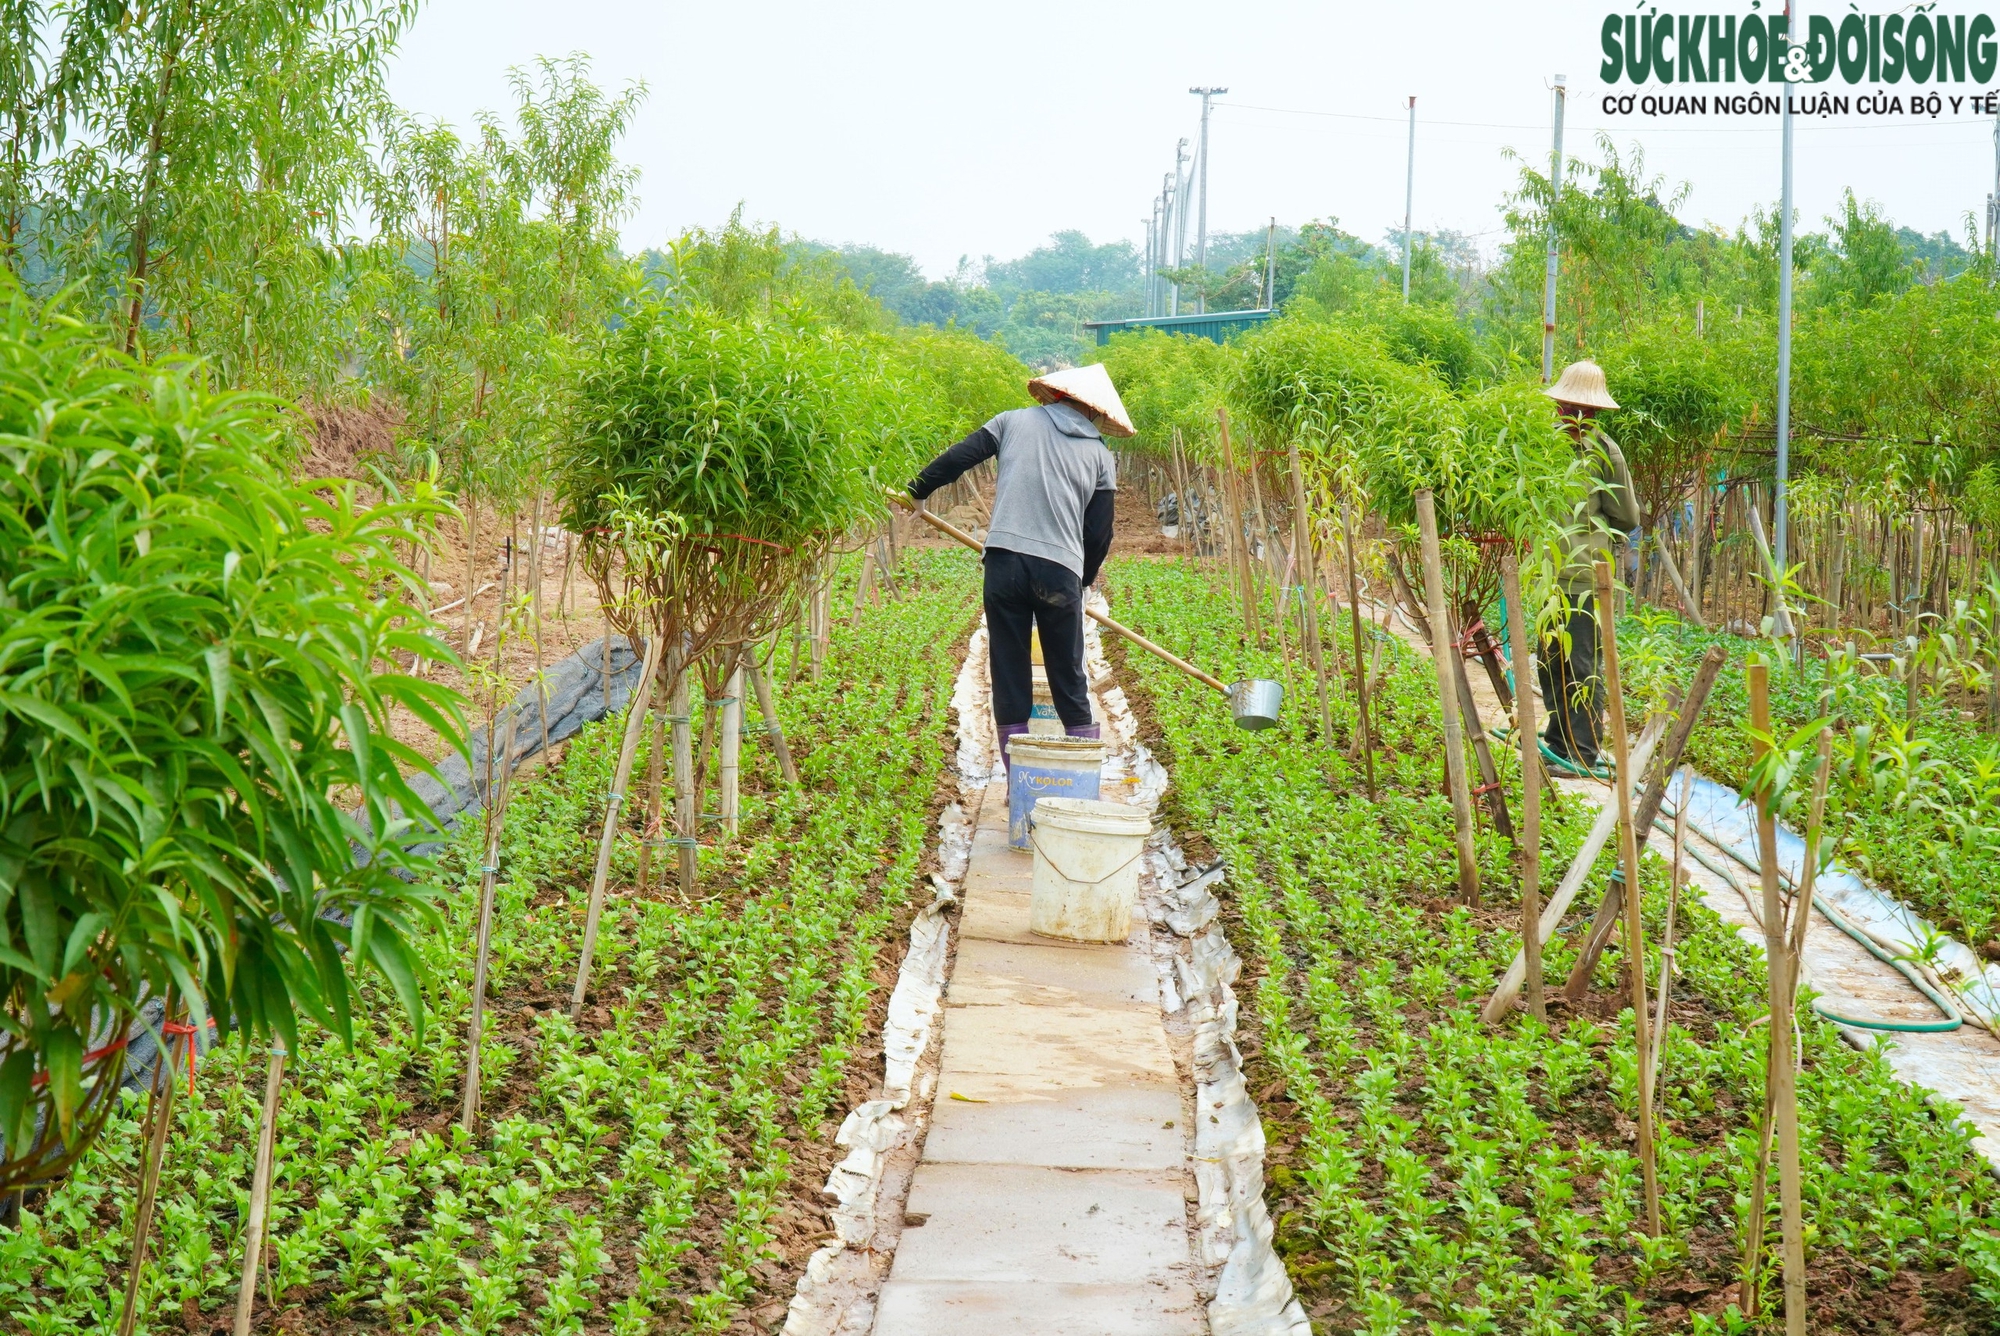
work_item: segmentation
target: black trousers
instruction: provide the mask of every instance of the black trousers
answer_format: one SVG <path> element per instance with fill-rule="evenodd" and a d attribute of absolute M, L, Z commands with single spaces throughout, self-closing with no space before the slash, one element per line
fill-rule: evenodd
<path fill-rule="evenodd" d="M 1038 628 L 1046 673 L 1058 715 L 1065 727 L 1087 726 L 1093 721 L 1083 666 L 1083 595 L 1079 576 L 1056 562 L 1004 549 L 987 548 L 984 559 L 984 606 L 989 632 L 989 655 L 994 719 L 997 725 L 1027 724 L 1033 705 L 1030 628 Z"/>
<path fill-rule="evenodd" d="M 1595 594 L 1577 596 L 1565 624 L 1570 643 L 1566 654 L 1559 636 L 1551 636 L 1543 641 L 1537 659 L 1537 673 L 1548 721 L 1543 737 L 1552 752 L 1587 765 L 1596 765 L 1601 737 L 1602 685 L 1599 666 L 1600 650 Z"/>

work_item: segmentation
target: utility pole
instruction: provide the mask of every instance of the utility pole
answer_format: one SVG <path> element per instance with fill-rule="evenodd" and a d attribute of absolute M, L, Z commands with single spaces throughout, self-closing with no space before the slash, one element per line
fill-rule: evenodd
<path fill-rule="evenodd" d="M 1563 165 L 1563 129 L 1566 100 L 1566 76 L 1558 73 L 1554 78 L 1555 105 L 1553 127 L 1553 141 L 1545 277 L 1542 367 L 1542 382 L 1547 385 L 1553 378 L 1556 294 L 1558 273 L 1558 248 L 1557 207 L 1561 189 Z"/>
<path fill-rule="evenodd" d="M 1781 198 L 1778 311 L 1778 376 L 1775 417 L 1775 476 L 1772 543 L 1775 575 L 1781 577 L 1787 562 L 1787 506 L 1793 289 L 1794 123 L 1790 59 L 1779 62 L 1782 102 Z M 1794 4 L 1786 0 L 1786 45 L 1798 51 L 1799 19 Z"/>
<path fill-rule="evenodd" d="M 1408 303 L 1410 292 L 1414 162 L 1415 103 L 1417 98 L 1413 95 L 1408 98 L 1409 118 L 1408 141 L 1408 157 L 1406 173 L 1406 205 L 1405 226 L 1403 232 L 1403 254 L 1402 295 L 1404 303 Z"/>
<path fill-rule="evenodd" d="M 1173 191 L 1174 220 L 1172 249 L 1174 269 L 1179 270 L 1184 262 L 1187 213 L 1186 202 L 1186 172 L 1188 140 L 1183 138 L 1177 144 Z M 1179 284 L 1176 278 L 1172 285 L 1169 315 L 1178 316 Z"/>
<path fill-rule="evenodd" d="M 2000 264 L 2000 116 L 1996 116 L 1994 130 L 1995 186 L 1987 201 L 1987 250 L 1990 264 Z M 1994 269 L 1989 267 L 1989 288 L 1994 284 Z"/>
<path fill-rule="evenodd" d="M 1153 314 L 1152 310 L 1155 268 L 1154 239 L 1154 217 L 1143 217 L 1141 221 L 1145 239 L 1143 257 L 1143 267 L 1146 298 L 1145 307 L 1145 315 L 1149 317 Z"/>
<path fill-rule="evenodd" d="M 1207 180 L 1209 157 L 1209 127 L 1211 100 L 1213 96 L 1227 93 L 1229 89 L 1221 87 L 1194 87 L 1189 92 L 1201 96 L 1202 104 L 1198 158 L 1200 177 L 1196 261 L 1197 267 L 1203 268 L 1205 281 Z M 1199 310 L 1205 312 L 1205 283 L 1204 292 L 1199 298 Z"/>
<path fill-rule="evenodd" d="M 1267 232 L 1267 251 L 1263 303 L 1264 309 L 1271 309 L 1274 303 L 1275 283 L 1275 216 L 1272 215 Z"/>

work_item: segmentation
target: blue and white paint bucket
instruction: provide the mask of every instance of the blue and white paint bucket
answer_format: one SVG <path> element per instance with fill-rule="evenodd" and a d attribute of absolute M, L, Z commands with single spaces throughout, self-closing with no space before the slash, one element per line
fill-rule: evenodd
<path fill-rule="evenodd" d="M 1024 734 L 1011 737 L 1007 743 L 1009 759 L 1009 841 L 1012 848 L 1029 849 L 1029 814 L 1041 798 L 1099 799 L 1101 770 L 1108 748 L 1101 740 Z"/>

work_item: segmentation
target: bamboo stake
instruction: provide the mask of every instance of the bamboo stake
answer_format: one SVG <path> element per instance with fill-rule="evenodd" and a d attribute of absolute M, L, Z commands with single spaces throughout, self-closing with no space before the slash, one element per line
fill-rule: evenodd
<path fill-rule="evenodd" d="M 1497 831 L 1511 842 L 1515 834 L 1502 791 L 1497 768 L 1470 685 L 1457 639 L 1453 636 L 1449 643 L 1448 661 L 1451 667 L 1457 699 L 1467 736 L 1473 744 L 1474 758 L 1480 773 L 1482 796 L 1487 805 Z"/>
<path fill-rule="evenodd" d="M 1637 1137 L 1649 1236 L 1660 1237 L 1661 1226 L 1654 1138 L 1650 1047 L 1638 870 L 1638 849 L 1632 818 L 1630 754 L 1620 678 L 1613 601 L 1613 578 L 1610 563 L 1601 561 L 1596 566 L 1597 605 L 1600 622 L 1608 724 L 1613 740 L 1617 779 L 1615 785 L 1619 823 L 1619 860 L 1624 874 L 1626 950 L 1633 998 L 1636 1057 L 1639 1074 Z"/>
<path fill-rule="evenodd" d="M 719 810 L 725 837 L 733 839 L 740 832 L 740 750 L 744 714 L 742 702 L 743 679 L 739 650 L 732 656 L 738 658 L 738 665 L 726 680 L 721 720 L 720 751 L 718 775 L 720 797 Z"/>
<path fill-rule="evenodd" d="M 871 546 L 864 549 L 863 561 L 849 622 L 850 626 L 858 626 L 863 612 L 867 604 L 872 587 L 876 564 L 875 550 Z"/>
<path fill-rule="evenodd" d="M 643 895 L 649 886 L 653 851 L 658 843 L 662 817 L 665 759 L 667 744 L 667 724 L 663 684 L 656 679 L 653 685 L 654 734 L 648 753 L 648 764 L 645 785 L 645 822 L 642 833 L 635 893 Z"/>
<path fill-rule="evenodd" d="M 795 786 L 799 781 L 797 769 L 774 706 L 772 687 L 766 675 L 759 667 L 752 652 L 746 647 L 744 653 L 744 668 L 757 698 L 759 709 L 765 721 L 765 731 L 777 756 L 784 779 Z"/>
<path fill-rule="evenodd" d="M 1466 905 L 1477 908 L 1480 900 L 1479 875 L 1474 842 L 1474 827 L 1465 772 L 1464 745 L 1459 726 L 1459 711 L 1453 706 L 1456 690 L 1448 657 L 1454 652 L 1449 645 L 1439 543 L 1432 493 L 1426 489 L 1417 491 L 1414 499 L 1420 526 L 1429 625 L 1432 629 L 1431 648 L 1439 686 L 1447 779 L 1454 816 L 1459 887 Z"/>
<path fill-rule="evenodd" d="M 1519 688 L 1515 700 L 1517 741 L 1520 747 L 1523 782 L 1522 836 L 1517 845 L 1521 862 L 1521 935 L 1525 959 L 1525 976 L 1529 1011 L 1539 1020 L 1546 1020 L 1541 940 L 1537 927 L 1540 914 L 1539 894 L 1541 821 L 1534 692 L 1532 688 L 1534 663 L 1527 639 L 1516 556 L 1510 543 L 1502 552 L 1502 592 L 1513 615 L 1508 618 L 1511 665 Z"/>
<path fill-rule="evenodd" d="M 1333 731 L 1328 676 L 1318 622 L 1316 603 L 1318 584 L 1301 457 L 1297 442 L 1294 438 L 1288 446 L 1293 507 L 1296 578 L 1301 591 L 1303 630 L 1307 658 L 1315 674 L 1322 717 L 1322 737 L 1330 743 Z"/>
<path fill-rule="evenodd" d="M 246 1226 L 244 1262 L 234 1318 L 233 1336 L 249 1336 L 256 1295 L 256 1284 L 261 1262 L 273 1167 L 276 1130 L 286 1053 L 281 1044 L 273 1042 L 268 1062 L 266 1083 Z"/>
<path fill-rule="evenodd" d="M 669 708 L 672 731 L 672 751 L 678 886 L 683 900 L 693 895 L 697 882 L 696 829 L 697 798 L 694 792 L 692 722 L 688 673 L 690 665 L 683 664 L 674 678 Z M 817 673 L 817 649 L 819 642 L 815 633 L 815 677 Z"/>
<path fill-rule="evenodd" d="M 476 934 L 474 978 L 468 1034 L 467 1060 L 462 1092 L 462 1124 L 468 1133 L 476 1133 L 480 1096 L 480 1045 L 483 1034 L 483 1016 L 490 958 L 491 931 L 495 903 L 500 844 L 504 826 L 504 814 L 514 760 L 513 707 L 507 707 L 488 731 L 484 854 Z M 493 770 L 494 747 L 503 748 L 497 787 Z"/>
<path fill-rule="evenodd" d="M 1246 539 L 1243 530 L 1243 513 L 1240 484 L 1226 408 L 1218 406 L 1216 411 L 1223 457 L 1225 505 L 1228 511 L 1229 547 L 1236 582 L 1240 590 L 1246 634 L 1251 642 L 1261 647 L 1263 639 L 1257 604 L 1257 592 Z"/>
<path fill-rule="evenodd" d="M 1652 1052 L 1652 1079 L 1657 1092 L 1667 1024 L 1675 957 L 1674 945 L 1678 902 L 1684 879 L 1683 864 L 1686 836 L 1686 814 L 1692 787 L 1692 774 L 1684 769 L 1678 772 L 1683 784 L 1675 806 L 1671 858 L 1670 894 L 1661 947 L 1661 963 L 1653 1028 L 1655 1041 Z"/>
<path fill-rule="evenodd" d="M 158 1048 L 148 1111 L 150 1122 L 145 1157 L 142 1166 L 139 1194 L 135 1207 L 132 1252 L 118 1332 L 120 1336 L 132 1336 L 138 1315 L 138 1295 L 141 1286 L 176 1085 L 172 1072 L 178 1065 L 171 1040 L 166 1040 Z M 169 993 L 161 1014 L 163 1034 L 166 1021 L 175 1014 L 174 999 Z M 183 1037 L 185 1045 L 195 1042 L 192 1033 Z"/>
<path fill-rule="evenodd" d="M 1341 515 L 1346 564 L 1353 649 L 1353 665 L 1357 700 L 1359 727 L 1365 766 L 1366 792 L 1371 803 L 1376 797 L 1374 750 L 1370 718 L 1369 685 L 1365 669 L 1363 651 L 1363 619 L 1361 615 L 1351 513 L 1351 505 L 1343 500 Z"/>
<path fill-rule="evenodd" d="M 573 1023 L 580 1019 L 589 983 L 594 952 L 620 812 L 645 719 L 647 694 L 662 657 L 664 637 L 657 630 L 649 637 L 640 677 L 629 698 L 627 721 L 610 791 L 587 908 L 578 973 L 569 1016 Z M 675 663 L 674 674 L 684 677 L 681 664 Z"/>
<path fill-rule="evenodd" d="M 1664 800 L 1667 783 L 1680 764 L 1686 746 L 1727 655 L 1721 645 L 1712 645 L 1698 665 L 1693 679 L 1676 708 L 1673 731 L 1642 793 L 1634 822 L 1636 844 L 1643 851 Z M 1590 931 L 1581 946 L 1566 987 L 1566 997 L 1574 1004 L 1588 992 L 1591 975 L 1623 912 L 1623 897 L 1615 880 L 1608 887 Z"/>

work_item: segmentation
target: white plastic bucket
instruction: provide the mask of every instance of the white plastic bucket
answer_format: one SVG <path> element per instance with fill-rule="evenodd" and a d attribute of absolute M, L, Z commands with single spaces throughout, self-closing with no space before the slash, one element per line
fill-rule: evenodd
<path fill-rule="evenodd" d="M 1057 798 L 1041 800 L 1033 810 L 1031 839 L 1035 853 L 1029 927 L 1037 935 L 1073 941 L 1120 942 L 1129 937 L 1144 844 L 1151 828 L 1151 818 L 1142 809 L 1111 802 Z"/>
<path fill-rule="evenodd" d="M 1029 815 L 1038 801 L 1050 798 L 1098 799 L 1102 764 L 1108 750 L 1103 741 L 1062 736 L 1039 736 L 1032 733 L 1009 737 L 1009 844 L 1022 851 L 1029 848 Z"/>

